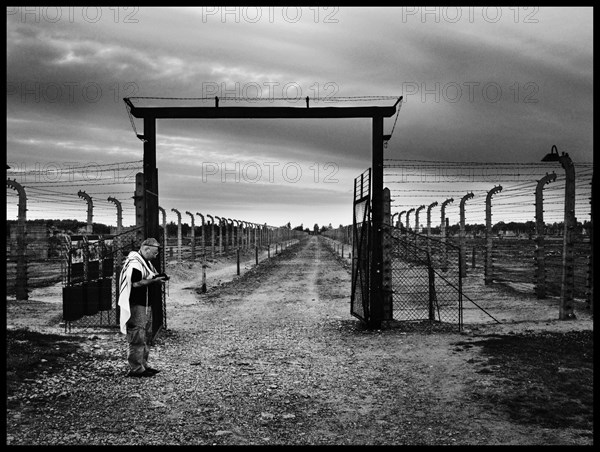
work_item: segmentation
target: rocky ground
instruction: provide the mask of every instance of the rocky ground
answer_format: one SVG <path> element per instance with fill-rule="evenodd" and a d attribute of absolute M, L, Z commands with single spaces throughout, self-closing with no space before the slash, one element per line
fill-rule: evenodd
<path fill-rule="evenodd" d="M 367 330 L 349 311 L 350 276 L 346 260 L 332 252 L 323 238 L 313 237 L 263 261 L 259 266 L 244 265 L 242 277 L 224 277 L 205 293 L 200 292 L 201 276 L 197 267 L 172 266 L 167 306 L 168 330 L 161 334 L 151 353 L 151 364 L 162 371 L 152 379 L 125 378 L 127 346 L 123 336 L 114 331 L 66 335 L 60 324 L 60 286 L 33 292 L 30 300 L 23 302 L 7 299 L 7 445 L 206 445 L 215 444 L 256 445 L 306 445 L 325 444 L 364 445 L 593 445 L 593 319 L 581 309 L 576 320 L 558 321 L 556 301 L 542 302 L 534 320 L 523 319 L 521 298 L 512 303 L 518 319 L 511 319 L 509 297 L 502 295 L 501 325 L 491 321 L 466 324 L 464 331 L 438 331 L 395 323 L 381 330 Z"/>

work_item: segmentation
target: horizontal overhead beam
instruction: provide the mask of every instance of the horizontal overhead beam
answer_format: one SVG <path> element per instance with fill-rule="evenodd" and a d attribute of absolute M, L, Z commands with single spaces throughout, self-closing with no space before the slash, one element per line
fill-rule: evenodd
<path fill-rule="evenodd" d="M 269 118 L 358 118 L 391 117 L 396 113 L 396 105 L 383 107 L 370 106 L 366 107 L 245 107 L 136 107 L 125 97 L 125 102 L 129 105 L 131 114 L 137 118 L 174 119 L 187 119 L 200 118 L 217 119 L 221 118 L 236 119 Z"/>

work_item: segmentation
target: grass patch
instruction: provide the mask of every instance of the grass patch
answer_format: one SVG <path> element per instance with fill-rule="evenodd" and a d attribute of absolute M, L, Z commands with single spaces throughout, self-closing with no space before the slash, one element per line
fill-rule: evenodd
<path fill-rule="evenodd" d="M 563 428 L 567 427 L 592 430 L 593 426 L 593 331 L 573 331 L 565 333 L 524 334 L 503 336 L 471 343 L 482 346 L 482 354 L 488 357 L 488 364 L 494 374 L 500 376 L 504 379 L 501 387 L 495 385 L 486 392 L 488 399 L 495 408 L 506 409 L 512 419 L 520 423 L 535 424 L 549 428 Z"/>

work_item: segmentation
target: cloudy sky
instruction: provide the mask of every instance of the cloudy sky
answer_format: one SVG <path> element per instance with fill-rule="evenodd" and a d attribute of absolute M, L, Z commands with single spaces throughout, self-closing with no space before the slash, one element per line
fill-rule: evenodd
<path fill-rule="evenodd" d="M 94 199 L 94 221 L 116 225 L 115 204 L 106 200 L 109 195 L 123 203 L 124 225 L 134 224 L 132 199 L 135 173 L 141 170 L 143 147 L 135 132 L 143 133 L 142 121 L 130 117 L 122 97 L 187 98 L 183 100 L 135 100 L 136 105 L 164 104 L 173 105 L 212 105 L 201 98 L 226 97 L 247 98 L 262 97 L 261 101 L 228 100 L 224 105 L 305 107 L 297 98 L 311 97 L 311 106 L 393 105 L 397 97 L 404 96 L 398 116 L 385 119 L 384 134 L 393 133 L 385 153 L 386 159 L 464 162 L 536 163 L 555 145 L 577 162 L 592 162 L 593 74 L 593 8 L 443 8 L 439 7 L 355 8 L 244 8 L 240 7 L 180 8 L 73 8 L 7 7 L 7 162 L 11 167 L 7 175 L 26 187 L 29 218 L 86 218 L 85 202 L 76 195 L 82 189 Z M 175 208 L 189 224 L 186 211 L 273 225 L 349 224 L 352 220 L 353 179 L 371 165 L 371 119 L 297 120 L 159 120 L 157 124 L 157 164 L 159 175 L 159 203 L 167 212 L 167 221 L 176 221 Z M 7 219 L 17 218 L 17 192 L 7 187 Z"/>

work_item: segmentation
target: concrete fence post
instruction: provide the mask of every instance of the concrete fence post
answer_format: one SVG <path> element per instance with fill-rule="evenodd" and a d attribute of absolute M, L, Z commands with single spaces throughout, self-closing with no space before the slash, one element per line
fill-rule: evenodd
<path fill-rule="evenodd" d="M 207 214 L 207 218 L 211 219 L 210 220 L 210 224 L 211 240 L 211 255 L 214 260 L 215 254 L 215 233 L 214 229 L 215 223 L 214 219 L 212 215 Z"/>
<path fill-rule="evenodd" d="M 122 206 L 120 201 L 113 197 L 109 197 L 106 199 L 110 202 L 112 202 L 116 205 L 117 213 L 117 224 L 116 235 L 113 241 L 113 250 L 117 250 L 114 257 L 114 266 L 113 264 L 115 279 L 115 288 L 118 288 L 118 284 L 117 280 L 120 273 L 121 266 L 122 260 L 121 237 L 122 229 Z"/>
<path fill-rule="evenodd" d="M 86 230 L 87 234 L 93 234 L 93 202 L 91 197 L 84 191 L 79 190 L 78 195 L 79 197 L 86 200 L 87 206 L 87 223 Z"/>
<path fill-rule="evenodd" d="M 17 191 L 19 199 L 18 208 L 18 218 L 16 231 L 17 253 L 16 279 L 15 283 L 16 297 L 17 300 L 28 300 L 27 253 L 27 243 L 26 238 L 27 234 L 26 223 L 26 194 L 23 186 L 14 180 L 7 180 L 7 186 Z"/>
<path fill-rule="evenodd" d="M 231 232 L 230 235 L 230 250 L 231 248 L 232 252 L 235 247 L 235 238 L 234 223 L 232 219 L 228 218 L 227 221 L 229 222 L 228 226 L 228 230 L 229 228 Z"/>
<path fill-rule="evenodd" d="M 426 208 L 425 207 L 424 205 L 420 205 L 415 211 L 415 227 L 414 232 L 415 230 L 415 247 L 419 246 L 418 245 L 418 235 L 420 232 L 420 225 L 419 221 L 420 211 L 421 211 Z"/>
<path fill-rule="evenodd" d="M 173 208 L 171 210 L 176 213 L 178 219 L 177 236 L 177 259 L 178 263 L 182 263 L 182 234 L 181 215 L 180 213 L 177 209 Z"/>
<path fill-rule="evenodd" d="M 406 217 L 405 240 L 405 259 L 408 260 L 409 258 L 409 245 L 408 247 L 409 241 L 410 217 L 410 213 L 416 210 L 414 208 L 407 210 Z"/>
<path fill-rule="evenodd" d="M 535 219 L 536 235 L 535 241 L 536 241 L 535 257 L 536 263 L 536 280 L 535 290 L 537 299 L 542 299 L 546 297 L 546 280 L 545 257 L 545 225 L 543 215 L 543 189 L 545 185 L 556 180 L 556 173 L 547 174 L 537 182 L 535 193 L 535 209 L 536 215 Z"/>
<path fill-rule="evenodd" d="M 166 268 L 167 258 L 167 236 L 168 238 L 167 232 L 166 217 L 166 213 L 165 209 L 159 206 L 158 208 L 162 215 L 163 238 L 163 261 Z"/>
<path fill-rule="evenodd" d="M 219 221 L 216 223 L 218 227 L 218 236 L 219 242 L 218 240 L 219 246 L 218 244 L 219 253 L 220 255 L 224 253 L 224 238 L 223 223 L 224 219 L 218 216 L 215 216 L 215 219 Z"/>
<path fill-rule="evenodd" d="M 398 218 L 397 227 L 401 228 L 403 225 L 402 220 L 402 216 L 405 212 L 406 214 L 406 210 L 404 210 L 400 212 Z"/>
<path fill-rule="evenodd" d="M 491 284 L 493 280 L 493 244 L 492 223 L 491 202 L 492 196 L 502 190 L 502 186 L 497 186 L 488 191 L 486 198 L 486 248 L 484 270 L 484 284 L 487 285 Z"/>
<path fill-rule="evenodd" d="M 428 256 L 432 255 L 431 254 L 431 239 L 430 241 L 431 233 L 431 212 L 432 208 L 438 205 L 438 201 L 436 201 L 432 203 L 427 207 L 427 248 Z"/>
<path fill-rule="evenodd" d="M 201 238 L 202 236 L 201 242 L 202 246 L 201 251 L 203 257 L 203 261 L 205 259 L 206 251 L 206 235 L 205 220 L 204 215 L 202 215 L 202 214 L 198 212 L 195 214 L 201 218 Z"/>
<path fill-rule="evenodd" d="M 195 249 L 195 220 L 194 216 L 191 212 L 187 211 L 185 212 L 190 216 L 191 220 L 191 236 L 190 240 L 191 250 L 191 257 L 192 261 L 194 261 L 196 256 Z"/>
<path fill-rule="evenodd" d="M 574 237 L 576 225 L 575 206 L 575 169 L 572 161 L 568 154 L 563 152 L 559 159 L 561 165 L 565 171 L 566 178 L 565 183 L 564 231 L 563 240 L 563 264 L 561 286 L 561 293 L 559 309 L 559 319 L 564 320 L 575 319 L 574 308 L 573 304 L 574 298 Z"/>
<path fill-rule="evenodd" d="M 446 240 L 447 242 L 446 233 L 446 224 L 447 226 L 446 209 L 447 205 L 453 202 L 453 198 L 450 198 L 442 202 L 441 209 L 440 239 L 442 244 L 442 267 L 444 270 L 447 266 L 447 253 Z"/>
<path fill-rule="evenodd" d="M 466 276 L 466 262 L 465 239 L 465 202 L 469 199 L 473 198 L 474 194 L 471 192 L 463 196 L 461 200 L 459 209 L 460 213 L 460 222 L 459 245 L 459 252 L 461 256 L 461 262 L 460 271 L 462 277 Z"/>

